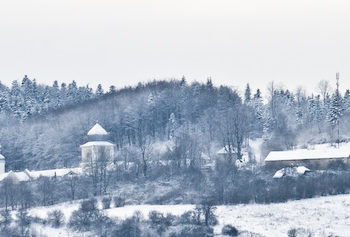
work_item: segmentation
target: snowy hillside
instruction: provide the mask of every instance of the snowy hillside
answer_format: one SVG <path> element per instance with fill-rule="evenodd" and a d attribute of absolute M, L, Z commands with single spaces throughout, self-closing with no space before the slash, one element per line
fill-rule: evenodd
<path fill-rule="evenodd" d="M 215 234 L 219 235 L 223 226 L 227 224 L 231 224 L 241 231 L 248 231 L 265 236 L 287 236 L 288 229 L 297 228 L 302 228 L 313 234 L 313 236 L 350 236 L 350 194 L 345 195 L 340 195 L 301 200 L 284 203 L 264 205 L 262 204 L 237 205 L 231 206 L 218 206 L 215 212 L 220 223 L 214 227 Z M 146 218 L 150 211 L 154 210 L 165 213 L 171 213 L 175 215 L 180 215 L 184 212 L 193 209 L 194 205 L 136 205 L 110 209 L 104 212 L 109 216 L 123 219 L 130 217 L 136 211 L 140 211 Z M 61 204 L 47 208 L 34 208 L 29 212 L 31 216 L 37 216 L 45 218 L 47 212 L 56 209 L 60 209 L 64 211 L 66 220 L 68 219 L 72 211 L 78 209 L 78 204 Z M 50 236 L 65 236 L 69 231 L 65 229 L 60 229 L 55 231 L 51 228 L 34 225 L 39 233 L 46 234 Z"/>

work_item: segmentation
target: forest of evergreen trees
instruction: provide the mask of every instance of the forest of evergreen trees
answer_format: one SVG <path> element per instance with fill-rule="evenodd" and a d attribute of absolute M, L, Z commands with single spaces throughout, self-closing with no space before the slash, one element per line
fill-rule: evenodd
<path fill-rule="evenodd" d="M 100 84 L 95 91 L 88 87 L 78 87 L 75 81 L 69 84 L 54 82 L 52 86 L 40 85 L 36 81 L 25 76 L 21 82 L 14 81 L 10 88 L 0 84 L 0 124 L 2 153 L 6 158 L 6 170 L 43 169 L 76 166 L 80 161 L 80 153 L 79 146 L 87 140 L 86 133 L 97 120 L 110 132 L 110 138 L 117 146 L 118 151 L 130 146 L 137 149 L 151 143 L 171 139 L 175 140 L 177 154 L 169 157 L 186 157 L 197 163 L 201 153 L 211 154 L 213 146 L 217 147 L 228 146 L 240 155 L 248 143 L 248 139 L 263 138 L 264 142 L 262 149 L 264 154 L 271 150 L 286 150 L 299 145 L 347 140 L 350 129 L 346 121 L 350 114 L 350 93 L 348 89 L 343 96 L 338 89 L 331 90 L 328 82 L 323 81 L 318 85 L 319 94 L 307 96 L 302 88 L 295 91 L 276 88 L 272 81 L 268 86 L 267 95 L 262 95 L 260 90 L 251 91 L 248 84 L 243 95 L 228 86 L 215 87 L 210 79 L 205 83 L 187 83 L 186 79 L 165 81 L 154 81 L 144 84 L 140 83 L 135 87 L 129 87 L 118 90 L 113 86 L 105 93 Z"/>

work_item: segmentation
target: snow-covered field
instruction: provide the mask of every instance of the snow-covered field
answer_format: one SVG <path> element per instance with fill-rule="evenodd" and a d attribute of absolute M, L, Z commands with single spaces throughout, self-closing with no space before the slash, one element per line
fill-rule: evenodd
<path fill-rule="evenodd" d="M 315 236 L 350 236 L 350 194 L 293 201 L 282 203 L 265 205 L 261 204 L 257 204 L 224 206 L 218 206 L 215 212 L 220 223 L 213 228 L 218 235 L 225 224 L 230 224 L 242 231 L 248 231 L 260 234 L 264 236 L 287 236 L 288 229 L 295 228 L 303 228 L 309 230 Z M 113 208 L 106 211 L 106 214 L 111 217 L 116 217 L 123 219 L 132 216 L 135 211 L 140 211 L 146 218 L 151 209 L 165 213 L 171 213 L 175 215 L 180 215 L 184 212 L 193 209 L 194 205 L 135 205 L 133 206 L 127 206 L 119 208 Z M 73 210 L 78 209 L 78 204 L 62 204 L 44 208 L 34 208 L 29 212 L 33 216 L 45 217 L 48 211 L 56 209 L 61 209 L 65 214 L 67 220 Z M 68 232 L 64 230 L 53 232 L 51 228 L 37 230 L 44 235 L 47 230 L 50 237 L 54 232 L 56 236 L 66 236 Z"/>

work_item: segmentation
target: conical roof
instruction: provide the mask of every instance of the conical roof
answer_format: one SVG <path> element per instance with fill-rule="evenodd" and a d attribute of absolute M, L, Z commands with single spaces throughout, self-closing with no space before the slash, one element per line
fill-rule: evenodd
<path fill-rule="evenodd" d="M 108 135 L 107 131 L 99 124 L 97 122 L 90 130 L 87 135 Z"/>

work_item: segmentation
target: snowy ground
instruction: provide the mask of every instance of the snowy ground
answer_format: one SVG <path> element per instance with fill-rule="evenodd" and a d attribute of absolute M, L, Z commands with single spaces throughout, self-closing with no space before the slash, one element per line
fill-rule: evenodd
<path fill-rule="evenodd" d="M 264 236 L 287 236 L 288 229 L 295 228 L 302 228 L 310 230 L 313 236 L 350 236 L 350 194 L 342 195 L 324 197 L 295 201 L 284 203 L 264 205 L 258 204 L 227 206 L 217 206 L 216 214 L 220 223 L 214 228 L 215 233 L 219 234 L 223 225 L 230 224 L 242 231 L 249 231 L 260 234 Z M 171 213 L 175 215 L 180 215 L 185 211 L 193 209 L 194 205 L 135 205 L 133 206 L 127 206 L 119 208 L 113 208 L 106 211 L 106 214 L 111 217 L 117 217 L 121 219 L 132 216 L 135 211 L 140 211 L 146 218 L 151 209 L 165 213 Z M 34 208 L 29 212 L 33 216 L 39 216 L 44 218 L 49 210 L 60 209 L 65 213 L 66 221 L 73 210 L 78 209 L 78 204 L 74 203 L 72 204 L 62 204 L 50 207 L 42 208 Z M 68 232 L 62 229 L 54 231 L 50 228 L 43 228 L 37 227 L 38 232 L 50 236 L 67 236 Z"/>

